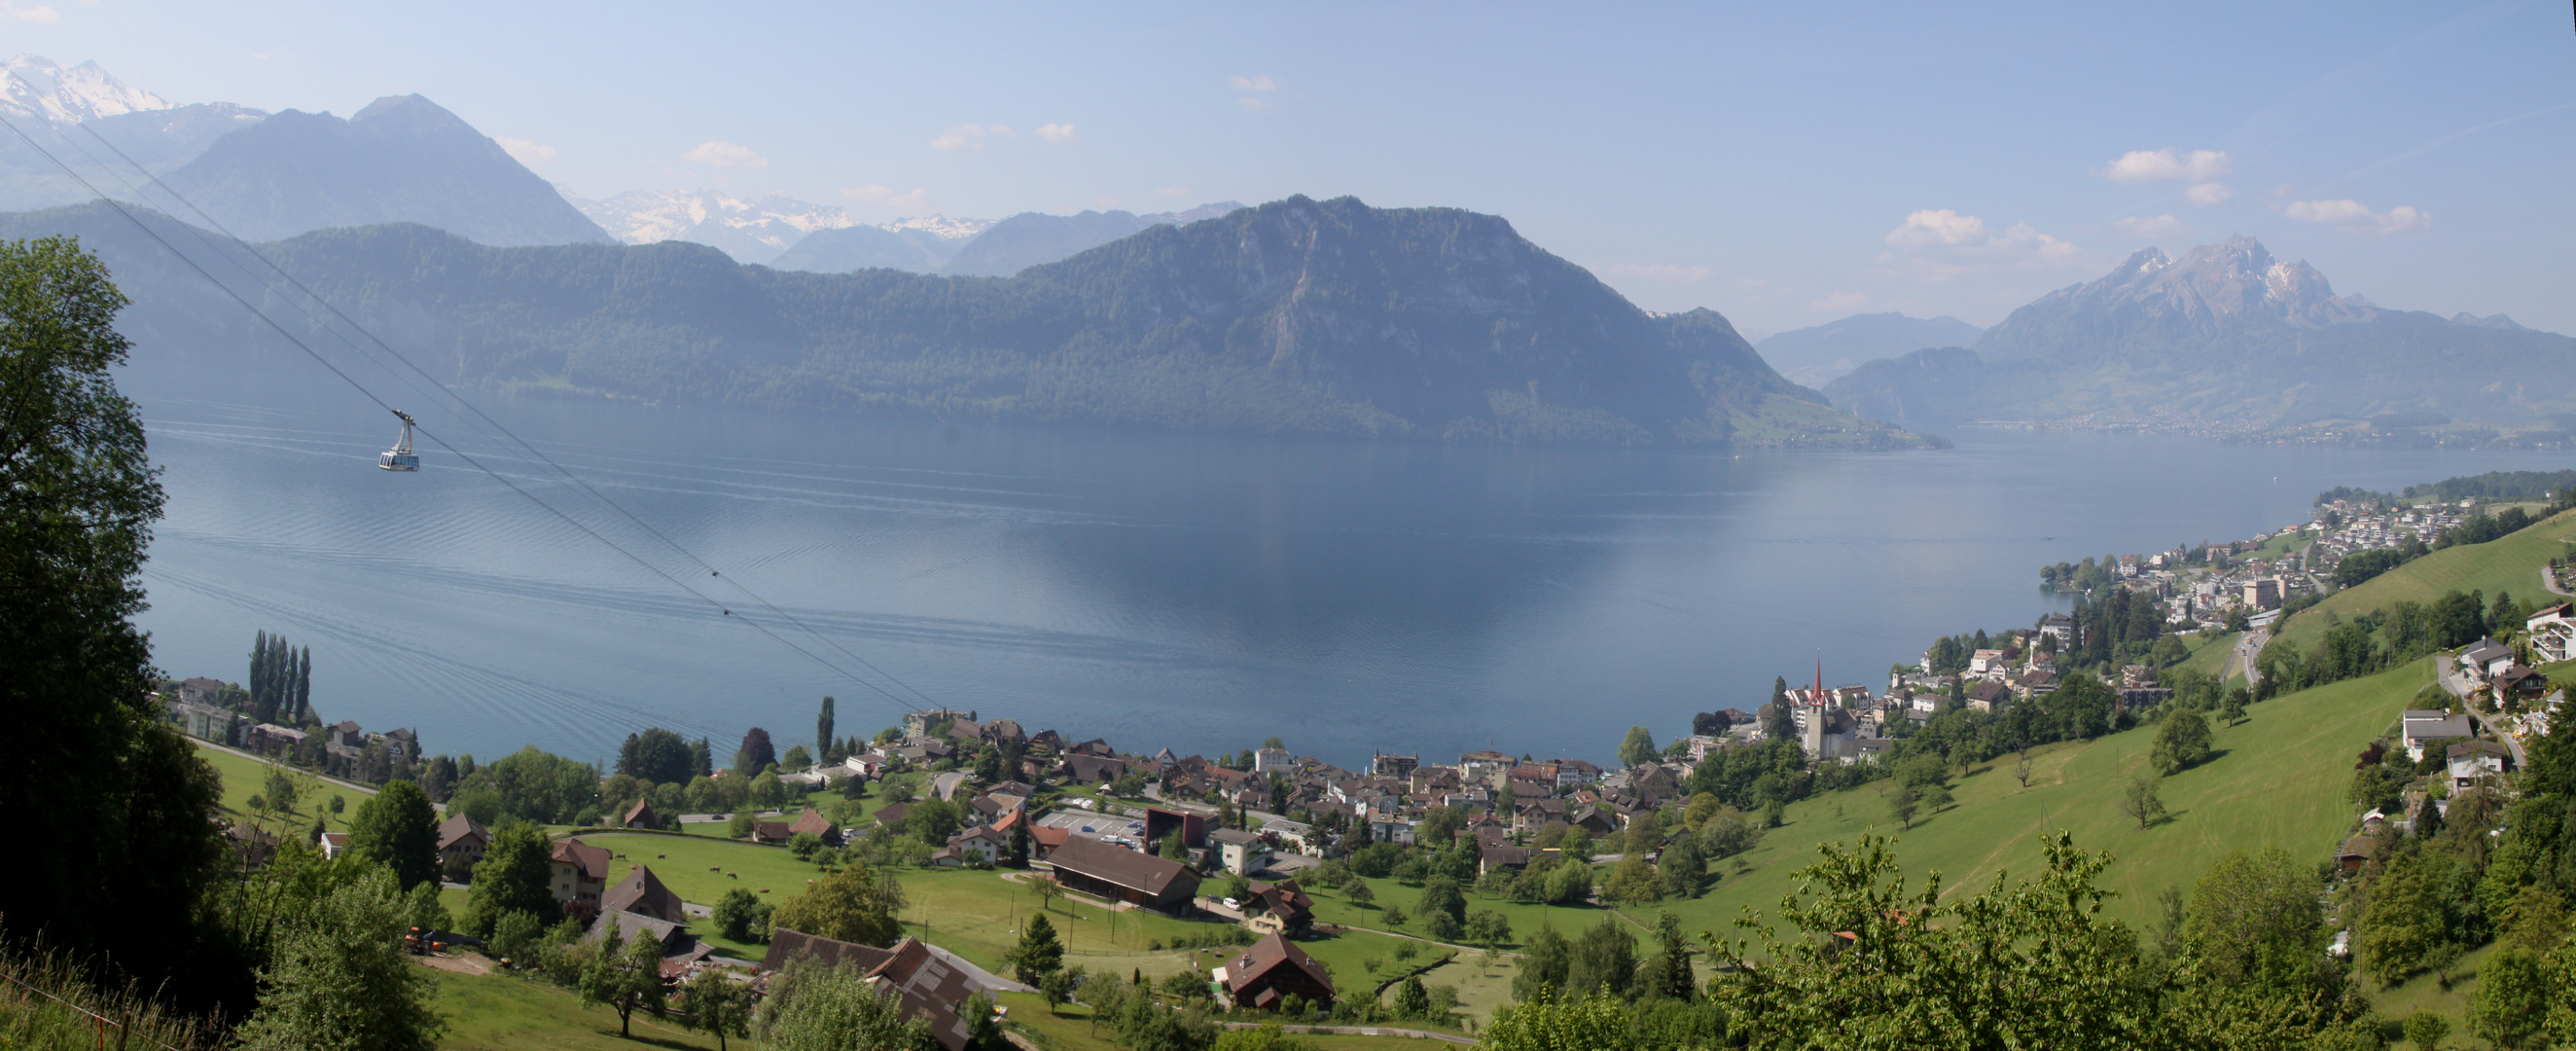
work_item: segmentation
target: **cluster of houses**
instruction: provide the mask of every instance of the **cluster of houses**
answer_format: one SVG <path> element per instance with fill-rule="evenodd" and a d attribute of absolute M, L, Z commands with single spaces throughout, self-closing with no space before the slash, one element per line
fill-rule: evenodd
<path fill-rule="evenodd" d="M 239 709 L 249 695 L 239 688 L 210 677 L 199 677 L 168 683 L 154 695 L 168 719 L 187 735 L 338 775 L 353 776 L 367 769 L 369 757 L 379 755 L 389 762 L 419 759 L 422 754 L 416 732 L 405 727 L 370 733 L 353 720 L 323 726 L 317 719 L 300 728 L 255 721 Z"/>
<path fill-rule="evenodd" d="M 2358 551 L 2400 547 L 2415 543 L 2429 544 L 2444 531 L 2463 524 L 2477 504 L 2473 498 L 2456 502 L 2412 506 L 2384 505 L 2380 502 L 2336 500 L 2321 506 L 2320 511 L 2332 512 L 2301 528 L 2316 537 L 2307 554 L 2323 565 Z"/>

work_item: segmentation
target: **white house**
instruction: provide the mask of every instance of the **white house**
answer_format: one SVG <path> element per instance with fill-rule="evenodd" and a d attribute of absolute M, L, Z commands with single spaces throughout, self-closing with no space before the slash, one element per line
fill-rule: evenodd
<path fill-rule="evenodd" d="M 2470 716 L 2435 710 L 2404 710 L 2401 722 L 2401 741 L 2410 759 L 2420 764 L 2428 745 L 2444 745 L 2472 738 L 2474 734 Z"/>

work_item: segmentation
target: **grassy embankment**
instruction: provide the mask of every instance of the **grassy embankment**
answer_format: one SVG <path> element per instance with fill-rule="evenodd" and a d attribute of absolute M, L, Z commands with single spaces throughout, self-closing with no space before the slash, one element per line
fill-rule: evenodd
<path fill-rule="evenodd" d="M 374 792 L 323 781 L 307 771 L 285 767 L 298 786 L 298 801 L 289 824 L 300 831 L 308 831 L 318 816 L 331 831 L 345 831 L 358 806 Z M 226 819 L 243 820 L 250 816 L 249 796 L 264 793 L 266 780 L 272 768 L 261 761 L 210 746 L 201 741 L 192 741 L 200 758 L 212 764 L 222 779 L 221 809 Z M 331 814 L 326 806 L 333 795 L 344 798 L 343 812 Z"/>
<path fill-rule="evenodd" d="M 2500 592 L 2509 592 L 2523 602 L 2536 602 L 2550 594 L 2543 586 L 2541 571 L 2550 558 L 2570 555 L 2570 540 L 2576 540 L 2576 512 L 2566 512 L 2489 543 L 2451 547 L 2426 555 L 2354 587 L 2341 590 L 2287 619 L 2276 634 L 2305 650 L 2324 634 L 2328 612 L 2346 618 L 2384 608 L 2395 601 L 2430 602 L 2451 591 L 2480 591 L 2490 605 Z"/>
<path fill-rule="evenodd" d="M 1794 887 L 1793 873 L 1814 861 L 1818 844 L 1853 841 L 1871 830 L 1891 837 L 1904 869 L 1916 879 L 1937 869 L 1946 893 L 1979 889 L 1999 872 L 2031 876 L 2041 869 L 2041 836 L 2064 828 L 2082 848 L 2115 854 L 2101 881 L 2117 894 L 2105 911 L 2143 928 L 2166 886 L 2186 890 L 2225 852 L 2280 847 L 2303 859 L 2323 859 L 2348 831 L 2354 818 L 2342 798 L 2352 757 L 2394 723 L 2400 710 L 2433 675 L 2427 661 L 2253 705 L 2245 722 L 2215 729 L 2216 758 L 2160 782 L 2169 818 L 2143 831 L 2117 807 L 2121 790 L 2145 768 L 2154 733 L 2151 727 L 2036 751 L 2029 788 L 2014 780 L 2010 755 L 1975 767 L 1955 784 L 1956 805 L 1903 830 L 1890 815 L 1879 784 L 1823 795 L 1788 806 L 1785 826 L 1770 831 L 1755 849 L 1721 864 L 1719 885 L 1701 898 L 1624 911 L 1642 937 L 1661 910 L 1675 911 L 1689 931 L 1731 932 L 1731 922 L 1747 907 L 1770 912 Z M 1546 922 L 1569 935 L 1599 922 L 1603 908 L 1513 905 L 1470 894 L 1470 908 L 1501 909 L 1522 939 Z M 1333 891 L 1317 893 L 1320 918 L 1381 927 L 1382 908 L 1355 908 Z M 1388 880 L 1372 882 L 1379 902 L 1410 906 L 1420 892 Z"/>

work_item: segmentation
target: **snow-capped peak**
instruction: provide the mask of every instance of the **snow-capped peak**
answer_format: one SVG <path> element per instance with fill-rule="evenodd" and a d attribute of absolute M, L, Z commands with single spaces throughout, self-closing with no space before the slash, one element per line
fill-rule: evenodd
<path fill-rule="evenodd" d="M 128 86 L 90 60 L 68 67 L 43 57 L 18 54 L 0 65 L 0 110 L 14 117 L 36 117 L 55 123 L 71 123 L 134 112 L 175 108 L 174 104 L 147 91 Z"/>
<path fill-rule="evenodd" d="M 966 218 L 952 219 L 940 214 L 927 216 L 910 217 L 881 224 L 882 228 L 892 231 L 919 230 L 944 240 L 962 240 L 974 237 L 993 225 L 993 220 Z"/>

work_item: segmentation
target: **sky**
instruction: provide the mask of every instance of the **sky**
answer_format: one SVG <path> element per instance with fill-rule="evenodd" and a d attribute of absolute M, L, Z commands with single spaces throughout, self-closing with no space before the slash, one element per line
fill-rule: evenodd
<path fill-rule="evenodd" d="M 1712 307 L 1755 336 L 1884 309 L 1990 325 L 2042 292 L 2092 279 L 2149 244 L 2173 254 L 2241 232 L 2385 307 L 2509 315 L 2530 326 L 2576 333 L 2576 205 L 2561 191 L 2576 160 L 2576 31 L 2565 3 L 2065 4 L 1172 4 L 355 4 L 0 0 L 0 51 L 88 61 L 170 100 L 351 114 L 379 95 L 419 93 L 454 111 L 573 195 L 710 187 L 842 205 L 873 221 L 933 212 L 970 217 L 1351 195 L 1377 206 L 1448 206 L 1495 214 L 1653 311 Z"/>

